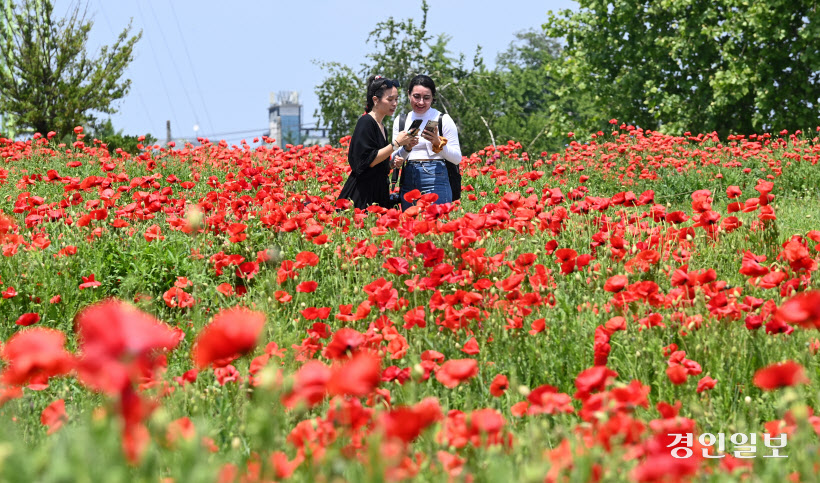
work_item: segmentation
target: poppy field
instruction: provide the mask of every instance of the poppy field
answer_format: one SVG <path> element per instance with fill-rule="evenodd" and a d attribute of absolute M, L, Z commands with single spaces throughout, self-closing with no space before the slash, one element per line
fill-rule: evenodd
<path fill-rule="evenodd" d="M 254 146 L 204 140 L 200 146 L 148 146 L 136 157 L 84 136 L 78 127 L 73 145 L 56 144 L 53 133 L 26 141 L 0 140 L 0 480 L 7 481 L 604 481 L 813 481 L 820 465 L 820 334 L 820 284 L 817 280 L 820 243 L 820 144 L 812 131 L 719 137 L 714 134 L 662 135 L 611 121 L 610 129 L 581 144 L 570 133 L 563 153 L 527 153 L 515 142 L 485 148 L 462 159 L 463 190 L 461 202 L 435 206 L 435 195 L 407 194 L 416 205 L 405 212 L 374 207 L 362 212 L 336 199 L 349 171 L 346 146 Z"/>

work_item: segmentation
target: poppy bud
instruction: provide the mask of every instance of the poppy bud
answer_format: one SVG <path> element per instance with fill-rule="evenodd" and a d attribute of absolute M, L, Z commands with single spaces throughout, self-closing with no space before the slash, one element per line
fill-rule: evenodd
<path fill-rule="evenodd" d="M 201 228 L 203 215 L 201 211 L 197 205 L 191 205 L 187 211 L 186 216 L 186 222 L 191 231 L 195 233 Z"/>
<path fill-rule="evenodd" d="M 167 410 L 160 406 L 157 410 L 155 410 L 151 416 L 151 423 L 156 425 L 158 427 L 164 427 L 168 425 L 171 421 L 170 415 Z"/>
<path fill-rule="evenodd" d="M 281 383 L 281 373 L 273 367 L 265 367 L 258 375 L 259 386 L 265 388 L 272 389 Z"/>
<path fill-rule="evenodd" d="M 799 402 L 791 406 L 790 410 L 792 414 L 796 421 L 807 421 L 809 414 L 809 410 L 806 404 Z"/>
<path fill-rule="evenodd" d="M 282 255 L 282 249 L 278 246 L 272 246 L 267 251 L 267 255 L 270 262 L 275 263 L 281 262 L 283 258 Z"/>

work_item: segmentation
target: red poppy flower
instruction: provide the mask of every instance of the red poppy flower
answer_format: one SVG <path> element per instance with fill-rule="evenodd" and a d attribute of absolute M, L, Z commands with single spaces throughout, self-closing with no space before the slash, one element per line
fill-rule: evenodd
<path fill-rule="evenodd" d="M 395 309 L 398 302 L 398 291 L 393 287 L 393 283 L 382 278 L 379 279 L 363 287 L 368 296 L 368 300 L 373 304 L 377 305 L 381 311 L 390 310 Z"/>
<path fill-rule="evenodd" d="M 535 335 L 542 332 L 546 329 L 546 318 L 535 319 L 531 324 L 531 330 L 527 331 L 531 335 Z"/>
<path fill-rule="evenodd" d="M 216 290 L 222 294 L 226 296 L 230 296 L 234 295 L 234 289 L 232 285 L 228 283 L 221 283 L 221 284 L 217 286 Z"/>
<path fill-rule="evenodd" d="M 415 326 L 422 328 L 426 327 L 425 310 L 424 306 L 419 306 L 406 312 L 403 318 L 405 322 L 403 327 L 406 329 L 410 329 Z"/>
<path fill-rule="evenodd" d="M 37 313 L 27 313 L 20 316 L 16 321 L 16 325 L 25 326 L 29 326 L 36 323 L 40 321 L 40 315 Z"/>
<path fill-rule="evenodd" d="M 604 366 L 596 366 L 585 370 L 578 374 L 575 383 L 577 391 L 574 396 L 574 398 L 584 400 L 593 392 L 603 391 L 613 377 L 617 377 L 618 373 Z"/>
<path fill-rule="evenodd" d="M 314 281 L 306 281 L 299 284 L 296 288 L 296 293 L 311 293 L 315 291 L 318 286 L 318 283 Z"/>
<path fill-rule="evenodd" d="M 307 251 L 303 251 L 295 256 L 296 263 L 294 268 L 299 269 L 305 266 L 315 266 L 320 262 L 319 256 L 312 252 Z"/>
<path fill-rule="evenodd" d="M 79 285 L 79 289 L 82 290 L 87 288 L 91 288 L 100 286 L 101 282 L 95 280 L 95 276 L 92 272 L 88 277 L 81 277 L 83 282 Z"/>
<path fill-rule="evenodd" d="M 166 428 L 165 439 L 168 443 L 172 445 L 181 439 L 189 441 L 195 437 L 196 433 L 196 429 L 192 421 L 186 416 L 170 422 Z"/>
<path fill-rule="evenodd" d="M 461 383 L 477 375 L 478 373 L 478 364 L 476 360 L 472 359 L 457 359 L 455 360 L 449 360 L 442 364 L 436 373 L 436 379 L 445 386 L 452 389 Z"/>
<path fill-rule="evenodd" d="M 509 387 L 509 382 L 507 376 L 502 374 L 498 374 L 491 383 L 490 388 L 490 393 L 495 397 L 501 397 L 506 391 Z"/>
<path fill-rule="evenodd" d="M 305 404 L 309 407 L 316 405 L 324 399 L 326 392 L 326 387 L 331 375 L 331 369 L 320 362 L 315 360 L 311 360 L 304 364 L 293 376 L 294 380 L 292 390 L 286 394 L 282 396 L 282 402 L 285 407 L 292 408 L 301 403 Z"/>
<path fill-rule="evenodd" d="M 736 217 L 732 216 L 726 218 L 722 221 L 721 226 L 727 233 L 730 233 L 741 227 L 743 225 L 741 221 Z"/>
<path fill-rule="evenodd" d="M 740 273 L 749 277 L 760 277 L 769 273 L 769 268 L 760 264 L 766 260 L 766 257 L 756 255 L 749 251 L 746 251 L 742 257 Z"/>
<path fill-rule="evenodd" d="M 669 379 L 673 384 L 678 385 L 684 384 L 687 380 L 688 376 L 688 371 L 683 365 L 675 363 L 668 366 L 666 371 Z"/>
<path fill-rule="evenodd" d="M 227 232 L 231 235 L 229 241 L 233 243 L 237 243 L 243 241 L 247 238 L 247 234 L 245 232 L 247 225 L 240 223 L 232 223 L 227 227 Z"/>
<path fill-rule="evenodd" d="M 519 255 L 515 262 L 516 266 L 520 268 L 526 268 L 530 266 L 534 263 L 537 258 L 536 254 L 530 253 L 524 253 Z"/>
<path fill-rule="evenodd" d="M 262 312 L 253 311 L 243 307 L 236 307 L 220 311 L 197 337 L 193 351 L 193 358 L 196 365 L 200 369 L 212 364 L 217 367 L 226 365 L 254 348 L 265 323 L 265 316 Z"/>
<path fill-rule="evenodd" d="M 700 379 L 698 383 L 696 393 L 700 393 L 704 391 L 713 389 L 718 381 L 709 376 L 705 376 Z"/>
<path fill-rule="evenodd" d="M 687 214 L 682 211 L 672 212 L 667 214 L 665 218 L 666 221 L 673 224 L 680 224 L 686 222 L 689 218 Z"/>
<path fill-rule="evenodd" d="M 365 341 L 364 335 L 354 329 L 348 328 L 342 328 L 335 332 L 331 341 L 325 348 L 323 356 L 330 359 L 341 359 L 347 357 L 349 353 L 355 352 Z"/>
<path fill-rule="evenodd" d="M 417 200 L 421 198 L 421 193 L 419 190 L 415 189 L 408 192 L 404 195 L 404 200 L 411 204 L 415 202 Z"/>
<path fill-rule="evenodd" d="M 279 290 L 274 293 L 274 297 L 278 302 L 283 303 L 287 303 L 291 301 L 292 299 L 292 294 L 291 296 L 288 292 L 281 290 Z M 328 314 L 329 312 L 329 307 L 328 309 Z"/>
<path fill-rule="evenodd" d="M 323 307 L 319 308 L 315 307 L 308 307 L 300 312 L 305 319 L 309 320 L 313 320 L 317 319 L 324 320 L 328 318 L 331 310 L 330 307 Z"/>
<path fill-rule="evenodd" d="M 35 384 L 44 389 L 49 378 L 69 373 L 74 367 L 74 357 L 64 349 L 65 335 L 57 330 L 37 327 L 15 333 L 2 348 L 2 359 L 8 363 L 0 379 L 6 385 L 18 385 Z"/>
<path fill-rule="evenodd" d="M 609 278 L 606 282 L 604 286 L 605 291 L 614 293 L 619 292 L 624 289 L 628 282 L 628 278 L 623 275 L 616 275 Z"/>
<path fill-rule="evenodd" d="M 574 410 L 571 403 L 571 397 L 567 394 L 558 392 L 557 388 L 549 385 L 542 385 L 532 390 L 526 399 L 530 404 L 526 413 L 530 415 L 541 414 L 572 413 Z"/>
<path fill-rule="evenodd" d="M 304 460 L 304 456 L 299 454 L 291 461 L 283 451 L 274 451 L 269 458 L 269 465 L 273 470 L 275 478 L 280 481 L 287 479 L 292 475 L 295 470 Z"/>
<path fill-rule="evenodd" d="M 701 460 L 698 458 L 677 458 L 671 454 L 671 450 L 664 447 L 665 443 L 657 444 L 654 445 L 660 449 L 656 452 L 649 455 L 639 464 L 633 469 L 630 475 L 631 480 L 642 483 L 657 482 L 667 482 L 688 481 L 688 477 L 697 473 Z M 662 446 L 666 453 L 659 451 Z"/>
<path fill-rule="evenodd" d="M 161 234 L 161 229 L 158 225 L 154 224 L 149 227 L 144 233 L 144 237 L 147 242 L 151 242 L 157 240 L 163 240 L 166 238 Z"/>
<path fill-rule="evenodd" d="M 766 195 L 770 193 L 774 187 L 774 183 L 769 181 L 765 181 L 761 179 L 759 179 L 757 184 L 754 189 L 762 195 Z"/>
<path fill-rule="evenodd" d="M 605 327 L 607 331 L 613 332 L 623 330 L 623 331 L 627 330 L 627 326 L 626 319 L 621 316 L 616 316 L 611 318 L 606 322 Z"/>
<path fill-rule="evenodd" d="M 183 289 L 190 286 L 193 286 L 193 282 L 192 282 L 186 277 L 177 277 L 177 279 L 174 283 L 174 286 Z"/>
<path fill-rule="evenodd" d="M 429 426 L 444 418 L 437 398 L 427 397 L 413 406 L 397 407 L 380 415 L 377 425 L 384 433 L 387 438 L 396 438 L 406 443 L 412 442 Z"/>
<path fill-rule="evenodd" d="M 399 257 L 392 257 L 386 260 L 386 262 L 381 266 L 389 271 L 391 274 L 400 275 L 405 275 L 409 274 L 409 264 L 407 260 L 403 258 Z"/>
<path fill-rule="evenodd" d="M 158 351 L 174 349 L 181 339 L 181 330 L 169 327 L 148 314 L 127 303 L 114 299 L 110 299 L 84 308 L 76 315 L 75 320 L 80 340 L 80 356 L 78 368 L 80 379 L 87 385 L 95 389 L 113 393 L 119 393 L 138 377 L 142 375 L 141 370 L 154 367 L 158 360 Z"/>
<path fill-rule="evenodd" d="M 68 419 L 65 408 L 65 403 L 63 399 L 60 399 L 53 402 L 42 411 L 41 416 L 41 424 L 48 427 L 47 434 L 50 435 L 59 430 Z"/>
<path fill-rule="evenodd" d="M 332 395 L 344 395 L 358 397 L 363 397 L 368 395 L 377 387 L 381 380 L 381 359 L 378 355 L 365 351 L 360 351 L 349 360 L 332 368 L 331 376 L 327 384 L 327 390 Z"/>
<path fill-rule="evenodd" d="M 473 337 L 462 347 L 461 351 L 469 355 L 475 355 L 481 352 L 477 342 L 475 338 Z"/>
<path fill-rule="evenodd" d="M 804 292 L 796 295 L 779 306 L 775 315 L 777 318 L 790 324 L 799 326 L 805 328 L 811 328 L 820 329 L 820 290 Z"/>
<path fill-rule="evenodd" d="M 755 374 L 753 380 L 754 385 L 764 390 L 773 390 L 784 387 L 808 383 L 810 382 L 806 376 L 803 366 L 793 361 L 790 360 L 773 364 L 759 370 Z"/>
<path fill-rule="evenodd" d="M 163 299 L 168 307 L 173 307 L 186 308 L 194 306 L 195 301 L 193 297 L 182 289 L 176 286 L 172 287 L 163 294 Z"/>

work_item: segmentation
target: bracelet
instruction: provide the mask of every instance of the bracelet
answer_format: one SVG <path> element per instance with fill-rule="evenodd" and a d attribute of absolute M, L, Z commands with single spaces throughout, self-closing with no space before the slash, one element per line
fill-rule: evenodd
<path fill-rule="evenodd" d="M 395 140 L 391 142 L 391 147 L 393 150 L 398 149 L 399 145 L 397 144 L 396 140 Z"/>

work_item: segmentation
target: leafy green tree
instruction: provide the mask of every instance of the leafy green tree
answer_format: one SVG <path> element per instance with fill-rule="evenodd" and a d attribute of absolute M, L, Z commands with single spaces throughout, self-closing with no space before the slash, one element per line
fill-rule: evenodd
<path fill-rule="evenodd" d="M 146 134 L 144 140 L 139 142 L 139 136 L 135 135 L 125 135 L 122 130 L 116 130 L 110 118 L 104 121 L 95 123 L 92 127 L 90 135 L 95 139 L 98 139 L 107 146 L 108 151 L 113 153 L 118 148 L 130 154 L 136 154 L 141 151 L 138 147 L 139 144 L 146 146 L 154 145 L 158 140 L 150 134 Z"/>
<path fill-rule="evenodd" d="M 5 61 L 0 72 L 0 111 L 16 121 L 18 129 L 45 133 L 52 130 L 62 135 L 71 131 L 74 126 L 93 123 L 96 113 L 115 113 L 113 102 L 124 97 L 130 86 L 130 80 L 121 80 L 126 68 L 133 58 L 133 49 L 142 32 L 129 37 L 130 25 L 122 31 L 113 45 L 102 47 L 97 58 L 89 57 L 86 46 L 92 25 L 78 2 L 64 19 L 54 20 L 53 6 L 50 0 L 23 0 L 15 6 L 8 0 L 0 0 L 3 25 L 7 26 L 6 34 L 0 35 L 0 55 Z"/>
<path fill-rule="evenodd" d="M 573 95 L 594 105 L 596 109 L 575 120 L 583 129 L 600 129 L 610 117 L 645 128 L 674 133 L 686 131 L 729 133 L 747 133 L 778 129 L 813 128 L 818 122 L 820 55 L 815 42 L 820 35 L 820 14 L 814 1 L 772 0 L 764 2 L 721 0 L 706 2 L 695 0 L 623 0 L 615 3 L 602 0 L 580 0 L 578 11 L 565 10 L 556 15 L 551 14 L 543 27 L 548 36 L 567 40 L 560 61 L 547 68 L 564 87 L 563 95 Z"/>
<path fill-rule="evenodd" d="M 516 41 L 512 42 L 507 50 L 497 56 L 495 99 L 494 131 L 501 140 L 511 139 L 520 142 L 526 151 L 538 150 L 559 149 L 566 140 L 565 133 L 560 127 L 566 122 L 564 117 L 571 115 L 577 100 L 571 95 L 558 96 L 559 86 L 547 70 L 560 58 L 561 48 L 557 41 L 548 37 L 543 30 L 526 30 L 515 34 Z"/>
<path fill-rule="evenodd" d="M 9 19 L 13 19 L 11 13 L 12 3 L 6 0 L 0 0 L 0 5 L 3 15 L 0 15 L 0 44 L 4 44 L 12 42 L 13 38 L 13 25 Z M 4 135 L 12 138 L 16 135 L 14 118 L 11 114 L 0 111 L 0 136 Z M 10 75 L 8 64 L 9 59 L 0 55 L 0 75 Z"/>
<path fill-rule="evenodd" d="M 460 141 L 465 152 L 471 147 L 487 145 L 491 136 L 487 122 L 493 111 L 488 109 L 490 96 L 478 79 L 486 71 L 479 49 L 476 53 L 472 66 L 466 66 L 464 56 L 453 57 L 447 49 L 449 37 L 443 34 L 434 37 L 427 30 L 428 3 L 422 1 L 422 20 L 418 23 L 412 18 L 399 21 L 391 17 L 377 24 L 368 37 L 367 42 L 376 46 L 378 50 L 367 55 L 366 60 L 358 69 L 336 62 L 315 62 L 327 72 L 327 77 L 315 88 L 320 104 L 315 114 L 323 125 L 328 126 L 330 138 L 334 140 L 351 134 L 358 118 L 364 111 L 364 96 L 366 78 L 376 73 L 398 81 L 402 86 L 406 86 L 412 77 L 420 73 L 430 75 L 437 83 L 437 101 L 433 107 L 450 114 L 458 125 Z M 409 104 L 400 103 L 397 113 L 409 111 Z"/>

